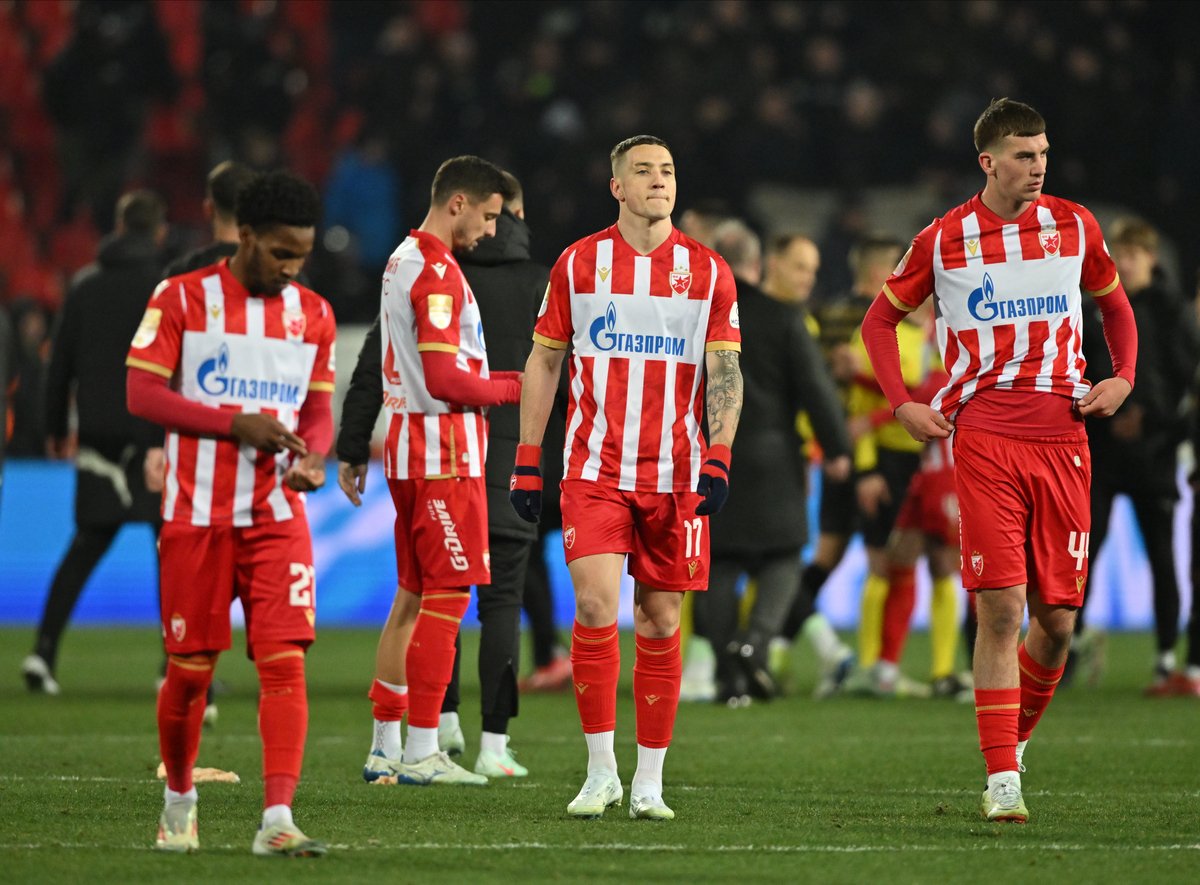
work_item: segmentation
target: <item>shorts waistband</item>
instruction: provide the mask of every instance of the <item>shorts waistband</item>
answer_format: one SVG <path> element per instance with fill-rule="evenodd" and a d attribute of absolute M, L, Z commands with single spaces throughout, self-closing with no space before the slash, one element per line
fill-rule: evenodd
<path fill-rule="evenodd" d="M 1027 445 L 1060 446 L 1073 446 L 1087 443 L 1087 432 L 1082 428 L 1070 433 L 1052 436 L 1022 436 L 1000 433 L 968 425 L 955 428 L 955 435 L 965 433 L 998 437 Z"/>

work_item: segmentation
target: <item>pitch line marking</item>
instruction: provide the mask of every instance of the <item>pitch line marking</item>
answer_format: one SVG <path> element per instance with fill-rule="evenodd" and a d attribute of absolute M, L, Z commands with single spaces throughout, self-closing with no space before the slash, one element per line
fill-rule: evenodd
<path fill-rule="evenodd" d="M 641 844 L 627 843 L 591 844 L 553 844 L 536 842 L 486 843 L 412 843 L 359 845 L 335 844 L 330 848 L 346 851 L 416 851 L 420 850 L 483 851 L 519 851 L 524 850 L 577 852 L 581 851 L 711 853 L 810 853 L 833 854 L 888 853 L 918 852 L 925 853 L 969 853 L 989 851 L 1054 851 L 1081 852 L 1200 851 L 1200 844 L 1137 845 L 1119 846 L 1108 844 L 1091 845 L 1048 843 L 1044 844 L 922 845 L 913 844 L 895 845 L 739 845 L 693 846 L 677 844 Z M 119 846 L 101 843 L 53 843 L 16 843 L 0 844 L 0 851 L 16 850 L 73 849 L 93 850 L 126 848 L 137 851 L 149 851 L 153 846 L 138 844 Z M 210 850 L 245 851 L 245 845 L 227 845 L 203 846 Z"/>

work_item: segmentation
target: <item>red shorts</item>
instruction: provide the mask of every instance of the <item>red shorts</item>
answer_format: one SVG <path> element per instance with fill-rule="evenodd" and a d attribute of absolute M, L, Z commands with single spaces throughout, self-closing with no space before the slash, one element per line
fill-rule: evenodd
<path fill-rule="evenodd" d="M 190 654 L 205 651 L 222 651 L 231 648 L 230 606 L 235 596 L 242 601 L 246 622 L 248 652 L 262 641 L 310 643 L 315 639 L 315 582 L 311 538 L 306 518 L 298 515 L 289 520 L 240 528 L 230 524 L 202 528 L 174 521 L 164 522 L 159 539 L 161 615 L 167 653 Z"/>
<path fill-rule="evenodd" d="M 1049 605 L 1081 606 L 1088 567 L 1091 461 L 1085 432 L 1040 438 L 1006 436 L 968 427 L 959 427 L 954 436 L 955 477 L 961 517 L 961 541 L 964 587 L 970 590 L 1026 585 Z"/>
<path fill-rule="evenodd" d="M 937 538 L 946 546 L 957 546 L 959 542 L 959 512 L 953 467 L 943 469 L 918 471 L 911 480 L 895 524 L 896 529 L 912 529 Z"/>
<path fill-rule="evenodd" d="M 675 591 L 703 591 L 708 587 L 709 559 L 708 516 L 697 516 L 694 511 L 703 498 L 694 492 L 668 493 L 648 493 L 618 490 L 588 480 L 568 479 L 561 482 L 561 508 L 563 519 L 563 541 L 567 563 L 584 556 L 606 553 L 629 554 L 629 574 L 636 580 L 656 589 Z"/>
<path fill-rule="evenodd" d="M 388 482 L 397 513 L 395 525 L 398 583 L 400 588 L 418 595 L 426 588 L 452 588 L 491 583 L 487 517 L 487 498 L 484 478 L 389 480 Z"/>

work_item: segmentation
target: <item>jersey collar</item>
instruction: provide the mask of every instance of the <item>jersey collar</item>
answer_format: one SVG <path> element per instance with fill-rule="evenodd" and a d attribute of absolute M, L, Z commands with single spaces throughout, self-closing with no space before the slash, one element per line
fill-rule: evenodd
<path fill-rule="evenodd" d="M 1011 221 L 1003 219 L 988 208 L 982 199 L 982 190 L 972 200 L 975 213 L 984 217 L 988 222 L 997 226 L 1002 226 L 1014 224 L 1019 226 L 1023 225 L 1032 218 L 1036 217 L 1036 212 L 1040 202 L 1042 195 L 1033 201 L 1021 215 Z"/>
<path fill-rule="evenodd" d="M 671 233 L 663 243 L 645 257 L 655 258 L 669 254 L 674 245 L 678 243 L 682 235 L 680 231 L 673 226 Z M 619 231 L 618 226 L 615 222 L 606 232 L 615 243 L 620 243 L 622 249 L 634 256 L 642 257 L 623 237 Z"/>
<path fill-rule="evenodd" d="M 442 253 L 453 261 L 455 260 L 451 252 L 444 242 L 433 234 L 415 229 L 411 229 L 410 235 L 429 247 Z"/>

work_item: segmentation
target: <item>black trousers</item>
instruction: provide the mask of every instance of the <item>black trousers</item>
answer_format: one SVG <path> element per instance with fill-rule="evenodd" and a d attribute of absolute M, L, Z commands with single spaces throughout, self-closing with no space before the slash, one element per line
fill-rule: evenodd
<path fill-rule="evenodd" d="M 738 631 L 739 601 L 736 591 L 737 582 L 743 573 L 757 580 L 757 590 L 748 625 L 748 633 L 758 635 L 764 642 L 779 634 L 800 585 L 801 565 L 798 550 L 772 554 L 737 556 L 715 556 L 711 559 L 708 591 L 695 594 L 694 621 L 696 633 L 709 640 L 720 657 Z"/>
<path fill-rule="evenodd" d="M 554 620 L 553 602 L 548 571 L 544 557 L 544 534 L 530 548 L 524 588 L 523 606 L 530 622 L 535 669 L 549 665 L 553 661 L 555 649 L 560 646 L 558 633 Z"/>
<path fill-rule="evenodd" d="M 1173 450 L 1149 471 L 1098 460 L 1094 461 L 1091 497 L 1091 531 L 1089 546 L 1091 557 L 1097 557 L 1107 535 L 1114 498 L 1118 494 L 1126 494 L 1131 500 L 1144 540 L 1152 576 L 1157 648 L 1161 652 L 1173 649 L 1177 641 L 1180 601 L 1175 569 L 1173 545 L 1173 523 L 1177 494 L 1175 483 L 1175 458 Z M 1077 620 L 1077 630 L 1082 629 L 1082 610 Z M 1196 620 L 1193 616 L 1189 631 L 1191 636 Z M 1091 575 L 1089 571 L 1088 587 L 1090 591 Z M 1196 536 L 1195 519 L 1192 537 Z"/>
<path fill-rule="evenodd" d="M 520 660 L 520 615 L 532 542 L 492 535 L 489 539 L 492 584 L 477 586 L 478 614 L 481 630 L 478 668 L 481 691 L 482 730 L 500 734 L 506 733 L 508 720 L 517 716 L 519 708 L 517 682 Z M 461 641 L 457 641 L 453 676 L 443 704 L 442 712 L 457 712 L 460 700 L 459 684 L 461 649 Z"/>
<path fill-rule="evenodd" d="M 79 525 L 71 544 L 53 579 L 35 640 L 34 652 L 44 659 L 52 672 L 55 670 L 57 653 L 62 635 L 88 579 L 111 545 L 122 526 L 118 524 L 99 526 Z"/>

